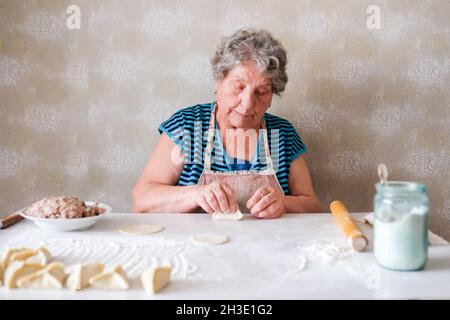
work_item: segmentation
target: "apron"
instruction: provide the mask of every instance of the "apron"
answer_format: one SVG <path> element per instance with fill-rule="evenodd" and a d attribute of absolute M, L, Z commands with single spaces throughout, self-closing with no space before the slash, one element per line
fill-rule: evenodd
<path fill-rule="evenodd" d="M 224 172 L 211 170 L 211 156 L 215 130 L 214 124 L 217 108 L 216 103 L 211 115 L 209 126 L 207 145 L 205 149 L 204 164 L 204 169 L 198 181 L 198 185 L 207 185 L 216 181 L 225 182 L 234 190 L 239 208 L 243 213 L 248 213 L 249 211 L 246 205 L 247 202 L 259 188 L 265 185 L 269 185 L 273 187 L 283 194 L 283 190 L 278 180 L 275 172 L 270 154 L 266 125 L 263 118 L 261 124 L 265 149 L 265 153 L 267 169 L 263 170 L 241 170 Z"/>

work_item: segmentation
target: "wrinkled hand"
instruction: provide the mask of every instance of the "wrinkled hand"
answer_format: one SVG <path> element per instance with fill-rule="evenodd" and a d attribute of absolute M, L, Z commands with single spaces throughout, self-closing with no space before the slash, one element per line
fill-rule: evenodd
<path fill-rule="evenodd" d="M 284 196 L 279 190 L 269 185 L 266 185 L 259 188 L 252 196 L 247 202 L 247 207 L 250 211 L 252 215 L 258 218 L 277 218 L 281 216 L 285 212 L 284 201 L 283 203 Z"/>
<path fill-rule="evenodd" d="M 236 212 L 238 208 L 236 197 L 234 191 L 229 184 L 222 182 L 217 181 L 211 184 L 203 186 L 202 187 L 197 195 L 195 200 L 198 205 L 204 210 L 209 213 L 219 212 L 223 213 L 228 212 Z"/>

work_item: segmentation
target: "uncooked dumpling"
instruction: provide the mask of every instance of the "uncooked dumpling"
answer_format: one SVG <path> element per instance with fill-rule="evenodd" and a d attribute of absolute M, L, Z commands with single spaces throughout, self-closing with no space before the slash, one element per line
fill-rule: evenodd
<path fill-rule="evenodd" d="M 199 234 L 192 236 L 191 241 L 196 244 L 201 245 L 216 245 L 225 243 L 228 241 L 228 237 L 224 235 L 218 234 L 211 234 L 207 233 L 209 234 Z"/>
<path fill-rule="evenodd" d="M 27 250 L 29 249 L 23 248 L 14 249 L 12 248 L 8 248 L 3 254 L 2 256 L 1 265 L 2 266 L 4 270 L 6 270 L 11 260 L 11 256 L 16 253 Z"/>
<path fill-rule="evenodd" d="M 48 263 L 52 258 L 52 257 L 49 251 L 46 247 L 42 246 L 40 246 L 37 250 L 36 248 L 36 253 L 41 253 L 45 258 L 47 262 Z"/>
<path fill-rule="evenodd" d="M 25 249 L 11 254 L 9 261 L 23 261 L 32 256 L 35 254 L 35 250 L 27 249 Z"/>
<path fill-rule="evenodd" d="M 8 266 L 5 272 L 4 276 L 5 286 L 9 288 L 17 288 L 17 281 L 21 278 L 25 276 L 35 272 L 43 268 L 38 264 L 29 264 L 23 261 L 12 261 Z"/>
<path fill-rule="evenodd" d="M 226 220 L 237 221 L 242 219 L 243 217 L 243 215 L 240 210 L 235 211 L 237 212 L 231 213 L 219 213 L 221 212 L 213 213 L 212 215 L 212 219 L 215 220 Z"/>
<path fill-rule="evenodd" d="M 131 235 L 143 235 L 156 233 L 162 231 L 164 228 L 160 226 L 154 225 L 132 225 L 124 227 L 123 227 L 119 229 L 120 232 L 124 234 Z"/>
<path fill-rule="evenodd" d="M 35 254 L 31 256 L 26 259 L 25 260 L 26 263 L 34 263 L 39 264 L 43 266 L 47 265 L 51 260 L 51 256 L 47 249 L 43 247 L 36 250 L 35 249 Z"/>
<path fill-rule="evenodd" d="M 101 273 L 104 269 L 104 263 L 90 263 L 85 265 L 79 264 L 74 267 L 74 271 L 70 275 L 67 280 L 66 285 L 69 289 L 74 291 L 83 289 L 89 286 L 89 279 L 96 275 Z"/>
<path fill-rule="evenodd" d="M 146 270 L 141 274 L 141 282 L 146 292 L 150 294 L 154 294 L 159 292 L 166 286 L 167 286 L 170 281 L 171 267 L 154 267 Z"/>
<path fill-rule="evenodd" d="M 49 263 L 51 259 L 51 255 L 47 248 L 43 246 L 40 247 L 34 250 L 27 249 L 19 251 L 19 252 L 12 253 L 10 257 L 10 261 L 24 261 L 27 263 L 33 264 L 33 263 L 42 265 L 43 266 L 47 265 L 47 263 Z"/>
<path fill-rule="evenodd" d="M 3 268 L 0 264 L 0 286 L 2 286 L 3 274 Z"/>
<path fill-rule="evenodd" d="M 89 283 L 94 287 L 102 289 L 120 289 L 125 290 L 129 288 L 129 283 L 128 278 L 126 274 L 118 264 L 112 270 L 107 272 L 103 272 L 94 276 L 89 279 Z"/>
<path fill-rule="evenodd" d="M 64 264 L 57 262 L 52 262 L 46 267 L 40 270 L 26 276 L 21 277 L 17 282 L 17 286 L 20 288 L 49 289 L 62 289 L 64 282 L 66 276 L 64 270 Z"/>

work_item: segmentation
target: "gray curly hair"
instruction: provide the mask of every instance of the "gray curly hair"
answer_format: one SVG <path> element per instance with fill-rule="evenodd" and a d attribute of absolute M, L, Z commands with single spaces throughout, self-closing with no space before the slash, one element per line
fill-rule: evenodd
<path fill-rule="evenodd" d="M 223 79 L 228 71 L 237 65 L 250 61 L 254 61 L 258 66 L 272 81 L 272 87 L 273 93 L 279 95 L 283 92 L 288 81 L 288 77 L 286 72 L 287 56 L 286 51 L 282 44 L 272 36 L 270 32 L 264 29 L 258 30 L 246 28 L 242 28 L 237 31 L 231 36 L 223 38 L 221 43 L 211 61 L 214 79 L 219 80 Z"/>

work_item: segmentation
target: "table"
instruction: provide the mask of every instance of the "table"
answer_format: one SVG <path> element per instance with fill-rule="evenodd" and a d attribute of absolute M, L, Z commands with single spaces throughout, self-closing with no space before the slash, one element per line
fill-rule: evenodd
<path fill-rule="evenodd" d="M 450 299 L 450 246 L 435 246 L 429 248 L 429 260 L 424 270 L 416 272 L 397 272 L 383 269 L 377 265 L 370 245 L 366 252 L 356 253 L 348 249 L 345 238 L 330 214 L 287 214 L 278 219 L 270 220 L 255 219 L 247 215 L 240 221 L 212 221 L 208 214 L 147 214 L 113 213 L 101 218 L 96 225 L 87 230 L 74 232 L 54 232 L 40 229 L 29 221 L 23 221 L 5 230 L 0 230 L 0 253 L 9 247 L 46 245 L 56 260 L 64 263 L 66 267 L 80 262 L 104 262 L 109 267 L 119 262 L 130 277 L 131 286 L 129 290 L 108 291 L 90 288 L 74 293 L 67 289 L 57 290 L 45 290 L 45 297 L 42 290 L 0 288 L 0 299 L 208 299 L 419 299 Z M 150 296 L 144 292 L 138 277 L 143 270 L 151 265 L 171 265 L 173 269 L 171 284 L 158 294 Z M 142 236 L 127 236 L 117 231 L 120 227 L 130 224 L 154 224 L 166 227 L 161 233 Z M 229 236 L 229 243 L 213 246 L 200 246 L 191 242 L 190 237 L 199 233 L 219 233 Z M 360 225 L 372 244 L 372 231 L 370 226 Z M 354 213 L 354 217 L 361 218 L 367 213 Z M 332 253 L 333 260 L 325 252 Z"/>

